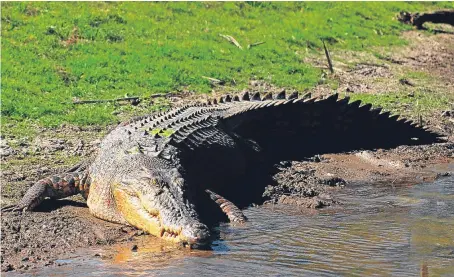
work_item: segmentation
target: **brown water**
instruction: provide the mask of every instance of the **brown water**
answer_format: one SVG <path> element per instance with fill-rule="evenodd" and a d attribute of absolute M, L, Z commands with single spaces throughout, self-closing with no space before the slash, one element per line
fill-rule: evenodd
<path fill-rule="evenodd" d="M 345 204 L 340 207 L 309 213 L 278 206 L 248 208 L 244 211 L 249 220 L 245 226 L 235 227 L 225 223 L 219 227 L 220 239 L 213 243 L 213 251 L 203 251 L 180 249 L 151 237 L 140 238 L 137 252 L 131 250 L 132 244 L 118 245 L 108 249 L 99 249 L 82 252 L 79 257 L 69 260 L 61 260 L 62 266 L 25 273 L 34 276 L 304 276 L 454 276 L 454 177 L 447 177 L 436 182 L 405 187 L 395 187 L 389 184 L 374 185 L 352 184 L 341 191 L 338 197 Z M 14 272 L 5 276 L 21 275 Z M 95 257 L 94 253 L 100 253 L 101 257 Z"/>

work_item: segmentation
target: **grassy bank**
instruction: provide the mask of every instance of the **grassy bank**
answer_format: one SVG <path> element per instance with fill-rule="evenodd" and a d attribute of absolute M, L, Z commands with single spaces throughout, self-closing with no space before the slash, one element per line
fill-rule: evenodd
<path fill-rule="evenodd" d="M 331 49 L 370 51 L 372 47 L 402 45 L 406 42 L 399 37 L 401 31 L 410 28 L 395 21 L 395 15 L 401 10 L 422 11 L 453 7 L 453 3 L 406 3 L 402 2 L 390 3 L 336 3 L 262 3 L 258 2 L 244 3 L 146 3 L 88 2 L 72 3 L 61 2 L 41 3 L 23 2 L 19 3 L 3 2 L 1 6 L 2 19 L 2 132 L 33 132 L 31 126 L 55 126 L 65 123 L 80 125 L 113 123 L 117 119 L 114 112 L 118 107 L 112 104 L 74 106 L 70 103 L 73 98 L 86 99 L 109 99 L 133 95 L 143 97 L 156 93 L 163 93 L 184 90 L 206 92 L 211 90 L 210 81 L 201 77 L 206 76 L 222 80 L 229 86 L 241 89 L 245 87 L 250 79 L 261 79 L 275 85 L 303 90 L 314 86 L 320 81 L 321 70 L 303 62 L 304 56 L 321 52 L 321 39 L 326 40 Z M 230 43 L 218 34 L 231 35 L 243 46 L 243 50 Z M 247 46 L 258 42 L 266 42 L 248 50 Z"/>

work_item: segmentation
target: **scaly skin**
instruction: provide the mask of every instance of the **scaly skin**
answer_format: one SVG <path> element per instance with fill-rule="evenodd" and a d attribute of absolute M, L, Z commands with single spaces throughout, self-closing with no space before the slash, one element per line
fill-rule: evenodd
<path fill-rule="evenodd" d="M 259 180 L 261 175 L 269 173 L 272 166 L 280 160 L 298 159 L 315 154 L 361 149 L 393 147 L 403 144 L 421 144 L 439 141 L 438 135 L 427 131 L 406 120 L 397 120 L 397 116 L 389 117 L 389 113 L 380 113 L 381 109 L 372 110 L 370 105 L 360 106 L 360 102 L 348 103 L 348 99 L 337 100 L 337 94 L 322 100 L 299 98 L 294 94 L 286 97 L 285 92 L 274 96 L 247 93 L 241 96 L 226 96 L 201 104 L 188 105 L 165 112 L 137 118 L 119 126 L 104 138 L 96 157 L 86 171 L 66 174 L 63 178 L 54 177 L 42 180 L 32 187 L 17 205 L 6 209 L 34 209 L 44 197 L 61 198 L 81 192 L 88 195 L 87 205 L 94 216 L 110 221 L 134 226 L 158 237 L 174 242 L 190 245 L 204 244 L 209 241 L 210 233 L 205 221 L 216 214 L 210 207 L 213 199 L 221 207 L 231 221 L 243 223 L 246 219 L 239 208 L 218 194 L 227 196 L 243 206 L 251 202 L 251 197 L 262 191 L 266 183 L 251 185 Z"/>

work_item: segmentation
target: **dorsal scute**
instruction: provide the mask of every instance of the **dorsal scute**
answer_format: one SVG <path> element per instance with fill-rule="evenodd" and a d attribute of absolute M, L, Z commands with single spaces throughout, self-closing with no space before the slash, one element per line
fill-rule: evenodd
<path fill-rule="evenodd" d="M 360 108 L 367 111 L 370 111 L 372 107 L 372 104 L 368 103 L 366 104 L 361 106 Z"/>
<path fill-rule="evenodd" d="M 287 91 L 283 90 L 277 94 L 275 98 L 276 99 L 282 99 L 280 100 L 286 99 L 286 92 Z"/>
<path fill-rule="evenodd" d="M 248 101 L 250 100 L 250 96 L 248 91 L 247 91 L 241 96 L 241 100 L 244 101 Z"/>
<path fill-rule="evenodd" d="M 286 99 L 288 100 L 292 100 L 297 99 L 299 95 L 297 91 L 296 91 L 292 92 L 292 93 L 288 95 Z"/>
<path fill-rule="evenodd" d="M 362 103 L 361 100 L 355 100 L 357 101 L 350 102 L 349 105 L 351 108 L 359 108 L 359 107 L 361 104 Z"/>
<path fill-rule="evenodd" d="M 267 93 L 263 96 L 262 100 L 273 100 L 273 96 L 272 93 Z"/>
<path fill-rule="evenodd" d="M 396 120 L 401 116 L 397 115 L 393 115 L 388 118 L 394 121 L 398 121 Z"/>
<path fill-rule="evenodd" d="M 335 93 L 331 95 L 329 95 L 326 99 L 326 100 L 331 101 L 337 101 L 338 99 L 338 95 L 339 94 Z"/>
<path fill-rule="evenodd" d="M 251 98 L 251 101 L 260 101 L 262 100 L 259 92 L 257 92 L 253 94 Z"/>
<path fill-rule="evenodd" d="M 379 115 L 380 117 L 389 118 L 389 117 L 391 113 L 390 111 L 386 111 L 384 112 Z"/>

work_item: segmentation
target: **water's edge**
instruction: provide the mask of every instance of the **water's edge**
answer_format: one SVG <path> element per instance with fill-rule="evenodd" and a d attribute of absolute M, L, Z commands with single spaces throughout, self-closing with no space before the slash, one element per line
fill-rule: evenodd
<path fill-rule="evenodd" d="M 225 223 L 219 227 L 220 239 L 214 242 L 212 251 L 179 249 L 146 235 L 136 242 L 138 249 L 134 251 L 131 244 L 121 244 L 113 247 L 80 252 L 77 258 L 57 261 L 62 266 L 29 271 L 26 276 L 182 276 L 290 276 L 311 276 L 315 275 L 330 276 L 419 276 L 454 276 L 454 177 L 450 176 L 434 182 L 405 187 L 396 187 L 391 184 L 352 184 L 339 192 L 338 198 L 344 205 L 320 210 L 312 213 L 298 211 L 293 208 L 277 206 L 246 208 L 245 213 L 249 220 L 246 225 L 235 227 Z M 9 273 L 4 276 L 25 276 L 19 273 Z"/>

